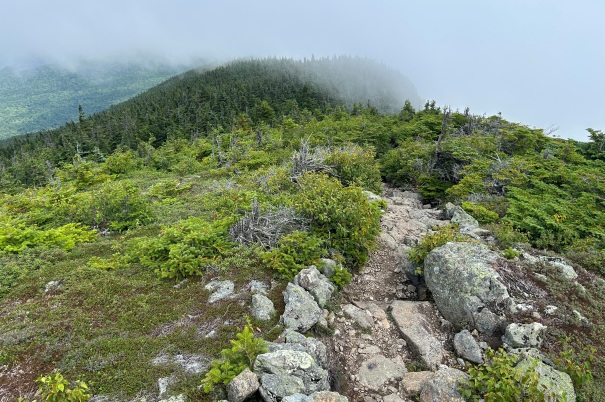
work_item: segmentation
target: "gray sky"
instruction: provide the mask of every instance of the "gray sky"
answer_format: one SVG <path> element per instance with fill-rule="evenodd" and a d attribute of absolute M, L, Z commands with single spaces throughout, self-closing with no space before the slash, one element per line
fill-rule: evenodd
<path fill-rule="evenodd" d="M 587 139 L 585 128 L 605 129 L 605 23 L 605 0 L 453 0 L 413 1 L 308 0 L 295 2 L 283 0 L 199 0 L 79 0 L 0 0 L 0 65 L 25 63 L 34 60 L 70 63 L 79 58 L 159 58 L 185 63 L 193 58 L 222 59 L 245 56 L 282 56 L 303 57 L 347 54 L 371 57 L 398 69 L 414 82 L 421 97 L 460 109 L 469 106 L 474 113 L 490 115 L 501 111 L 506 119 L 538 127 L 559 126 L 555 134 L 565 138 Z"/>

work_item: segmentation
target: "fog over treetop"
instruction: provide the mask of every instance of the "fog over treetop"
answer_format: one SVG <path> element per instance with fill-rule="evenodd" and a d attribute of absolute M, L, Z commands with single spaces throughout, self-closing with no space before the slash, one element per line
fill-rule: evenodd
<path fill-rule="evenodd" d="M 421 97 L 462 109 L 468 105 L 473 112 L 491 114 L 502 112 L 507 119 L 541 127 L 558 126 L 557 134 L 563 137 L 586 139 L 585 127 L 604 128 L 605 83 L 600 74 L 605 60 L 605 28 L 599 19 L 605 14 L 605 4 L 595 0 L 581 0 L 574 2 L 545 0 L 439 1 L 413 4 L 397 1 L 374 2 L 360 1 L 307 1 L 294 4 L 275 1 L 242 1 L 200 2 L 177 0 L 172 2 L 148 1 L 119 2 L 115 0 L 82 3 L 69 0 L 46 2 L 39 0 L 12 1 L 0 0 L 0 66 L 11 64 L 27 66 L 50 62 L 70 64 L 83 59 L 125 59 L 188 62 L 192 59 L 227 59 L 250 56 L 318 57 L 345 54 L 371 57 L 401 71 L 415 84 Z"/>

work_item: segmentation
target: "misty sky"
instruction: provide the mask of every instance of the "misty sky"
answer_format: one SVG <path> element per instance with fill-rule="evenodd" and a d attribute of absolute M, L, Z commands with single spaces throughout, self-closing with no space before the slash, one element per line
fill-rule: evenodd
<path fill-rule="evenodd" d="M 555 133 L 564 138 L 587 139 L 585 127 L 605 130 L 605 23 L 605 0 L 478 0 L 388 1 L 328 0 L 282 1 L 188 0 L 80 0 L 0 0 L 0 67 L 9 64 L 25 65 L 42 62 L 72 63 L 78 59 L 143 59 L 152 58 L 180 62 L 201 58 L 215 60 L 246 56 L 287 56 L 298 57 L 348 55 L 368 56 L 398 69 L 413 81 L 422 99 L 435 99 L 438 104 L 461 109 L 468 105 L 474 113 L 488 115 L 502 112 L 506 119 L 538 127 L 560 127 Z"/>

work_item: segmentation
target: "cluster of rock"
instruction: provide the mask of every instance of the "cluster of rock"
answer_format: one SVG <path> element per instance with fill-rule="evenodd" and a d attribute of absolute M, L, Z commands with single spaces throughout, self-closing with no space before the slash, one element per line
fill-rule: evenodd
<path fill-rule="evenodd" d="M 487 344 L 477 342 L 474 335 L 482 335 L 489 338 L 499 337 L 509 353 L 520 355 L 516 366 L 528 370 L 534 370 L 540 375 L 539 384 L 550 393 L 554 394 L 558 400 L 575 401 L 575 394 L 570 376 L 553 368 L 552 363 L 539 352 L 546 327 L 538 322 L 527 324 L 509 323 L 507 318 L 517 311 L 518 305 L 509 294 L 506 286 L 501 280 L 500 276 L 493 267 L 501 257 L 482 243 L 450 242 L 431 251 L 425 260 L 423 272 L 426 283 L 442 316 L 451 323 L 458 332 L 454 337 L 454 345 L 456 353 L 465 360 L 479 364 L 484 362 L 483 350 L 487 349 Z M 445 215 L 458 220 L 464 232 L 474 234 L 481 234 L 475 221 L 459 207 L 449 207 L 450 211 Z M 546 257 L 548 263 L 555 264 L 561 274 L 574 280 L 573 269 L 558 259 L 552 261 Z"/>
<path fill-rule="evenodd" d="M 300 332 L 306 332 L 317 323 L 327 320 L 323 308 L 330 299 L 335 289 L 329 279 L 314 266 L 301 271 L 287 287 L 284 293 L 285 310 L 279 320 L 287 328 L 276 342 L 268 342 L 268 352 L 257 356 L 252 370 L 247 369 L 234 378 L 227 386 L 228 398 L 229 402 L 241 402 L 258 392 L 264 401 L 271 402 L 285 401 L 294 402 L 330 401 L 347 402 L 347 398 L 330 390 L 327 353 L 325 344 L 316 339 L 306 337 Z M 325 261 L 325 272 L 329 273 L 335 262 Z"/>
<path fill-rule="evenodd" d="M 519 356 L 517 367 L 538 372 L 543 389 L 556 396 L 557 400 L 576 401 L 570 376 L 557 370 L 539 350 L 546 327 L 538 322 L 528 324 L 510 322 L 512 314 L 528 307 L 515 301 L 496 268 L 503 258 L 488 246 L 491 235 L 460 207 L 448 204 L 443 212 L 422 204 L 418 194 L 394 190 L 386 199 L 389 205 L 382 219 L 381 242 L 394 257 L 396 268 L 388 267 L 396 276 L 380 277 L 383 282 L 377 283 L 378 270 L 368 269 L 354 279 L 354 294 L 359 297 L 347 300 L 333 314 L 324 309 L 335 289 L 329 278 L 334 272 L 335 261 L 325 260 L 320 270 L 312 266 L 300 272 L 284 291 L 285 309 L 279 320 L 287 329 L 276 342 L 270 343 L 268 352 L 258 356 L 251 370 L 244 371 L 227 386 L 229 402 L 240 402 L 254 394 L 269 402 L 347 401 L 346 397 L 330 391 L 326 343 L 301 335 L 317 324 L 334 329 L 334 337 L 326 342 L 340 360 L 345 377 L 351 380 L 349 391 L 355 400 L 370 402 L 402 402 L 413 396 L 422 402 L 439 401 L 464 401 L 457 388 L 467 374 L 454 367 L 484 363 L 488 345 L 503 345 L 508 352 Z M 475 242 L 450 242 L 431 251 L 425 260 L 421 277 L 407 258 L 407 251 L 434 228 L 450 222 L 456 223 Z M 263 321 L 275 315 L 274 305 L 261 290 L 253 290 L 252 314 Z M 574 280 L 577 276 L 573 268 L 560 259 L 548 257 L 523 256 L 528 264 L 550 264 L 564 278 Z M 403 361 L 411 354 L 427 370 L 410 372 Z M 230 285 L 215 283 L 208 290 L 230 293 Z M 555 314 L 556 306 L 547 306 L 544 314 Z M 445 346 L 452 341 L 454 352 Z M 425 301 L 430 291 L 432 301 Z M 394 283 L 397 275 L 402 281 Z M 368 293 L 359 292 L 367 287 Z"/>

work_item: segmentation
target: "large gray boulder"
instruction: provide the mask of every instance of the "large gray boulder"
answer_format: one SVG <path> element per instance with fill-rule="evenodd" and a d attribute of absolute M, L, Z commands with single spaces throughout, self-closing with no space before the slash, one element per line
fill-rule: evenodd
<path fill-rule="evenodd" d="M 315 299 L 318 305 L 323 308 L 330 299 L 335 289 L 334 285 L 330 281 L 326 276 L 322 275 L 316 267 L 312 265 L 307 268 L 300 271 L 294 278 L 294 284 L 301 286 L 311 294 Z"/>
<path fill-rule="evenodd" d="M 538 386 L 543 389 L 546 396 L 552 395 L 555 399 L 551 398 L 547 400 L 554 400 L 564 402 L 576 402 L 576 396 L 571 377 L 566 373 L 559 371 L 537 359 L 531 358 L 526 358 L 518 363 L 517 368 L 519 368 L 527 373 L 533 371 L 539 373 Z"/>
<path fill-rule="evenodd" d="M 308 353 L 299 351 L 289 350 L 276 350 L 278 351 L 258 355 L 254 364 L 254 372 L 261 376 L 261 389 L 264 385 L 264 374 L 274 374 L 280 376 L 292 376 L 300 379 L 305 387 L 301 390 L 292 392 L 286 395 L 289 395 L 300 392 L 308 394 L 318 391 L 329 390 L 328 372 L 319 366 L 313 358 Z M 277 379 L 271 377 L 272 381 Z"/>
<path fill-rule="evenodd" d="M 279 337 L 284 339 L 287 345 L 294 345 L 298 344 L 303 346 L 306 352 L 311 355 L 319 366 L 326 368 L 328 363 L 327 352 L 327 348 L 325 344 L 319 340 L 312 337 L 306 337 L 302 334 L 290 329 L 286 329 Z"/>
<path fill-rule="evenodd" d="M 266 373 L 261 375 L 261 384 L 259 391 L 264 401 L 269 402 L 278 402 L 287 396 L 304 392 L 305 387 L 302 379 L 292 375 L 284 374 L 274 374 Z"/>
<path fill-rule="evenodd" d="M 547 327 L 539 323 L 535 322 L 530 324 L 525 324 L 513 323 L 507 326 L 504 335 L 502 336 L 502 340 L 508 348 L 539 348 L 542 343 L 544 333 Z"/>
<path fill-rule="evenodd" d="M 247 368 L 234 378 L 227 386 L 228 402 L 242 402 L 253 394 L 259 389 L 260 383 L 257 375 Z"/>
<path fill-rule="evenodd" d="M 272 301 L 263 294 L 257 293 L 252 296 L 252 309 L 251 307 L 252 315 L 257 319 L 265 321 L 270 319 L 275 313 L 275 309 Z"/>
<path fill-rule="evenodd" d="M 436 316 L 433 305 L 429 302 L 395 301 L 391 305 L 391 315 L 404 338 L 415 354 L 417 354 L 427 367 L 435 370 L 441 362 L 445 353 L 442 344 L 431 331 L 430 318 Z"/>
<path fill-rule="evenodd" d="M 434 374 L 432 378 L 425 383 L 420 394 L 420 402 L 464 402 L 465 400 L 458 391 L 458 387 L 461 381 L 467 377 L 467 374 L 459 370 L 445 366 L 440 366 L 439 370 Z"/>
<path fill-rule="evenodd" d="M 451 322 L 457 330 L 476 328 L 480 331 L 489 335 L 502 334 L 505 324 L 501 309 L 510 305 L 512 301 L 504 284 L 500 282 L 498 273 L 490 266 L 500 258 L 497 254 L 488 249 L 485 245 L 463 242 L 450 242 L 432 250 L 425 259 L 424 266 L 424 274 L 427 286 L 431 292 L 438 308 L 444 318 Z"/>
<path fill-rule="evenodd" d="M 306 332 L 322 318 L 322 310 L 316 302 L 312 295 L 300 286 L 289 283 L 284 293 L 285 310 L 280 320 L 282 324 L 289 328 L 302 332 Z"/>
<path fill-rule="evenodd" d="M 479 345 L 472 335 L 468 330 L 464 330 L 454 335 L 454 347 L 458 355 L 463 358 L 471 362 L 479 364 L 483 363 L 482 351 Z"/>

